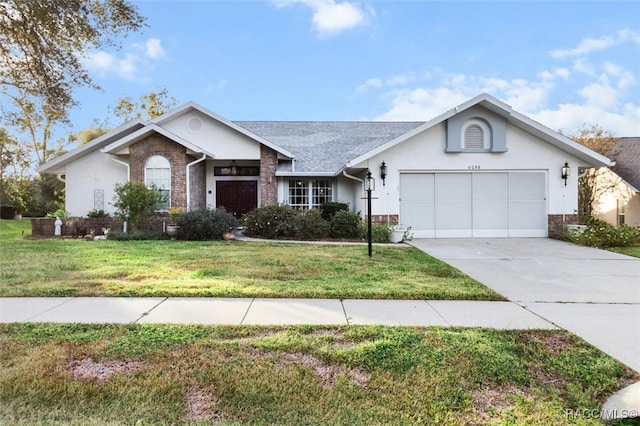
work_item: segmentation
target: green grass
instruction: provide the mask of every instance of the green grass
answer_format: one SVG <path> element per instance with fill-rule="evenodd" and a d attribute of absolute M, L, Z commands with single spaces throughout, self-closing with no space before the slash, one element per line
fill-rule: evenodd
<path fill-rule="evenodd" d="M 564 331 L 506 331 L 452 328 L 422 328 L 367 326 L 335 327 L 220 327 L 153 325 L 103 325 L 15 324 L 0 326 L 0 424 L 183 424 L 191 422 L 202 424 L 275 424 L 287 425 L 314 424 L 428 424 L 451 425 L 482 424 L 600 424 L 595 418 L 569 416 L 566 411 L 586 413 L 598 411 L 607 396 L 640 377 L 583 341 Z M 96 378 L 100 367 L 116 373 L 110 377 Z"/>
<path fill-rule="evenodd" d="M 640 258 L 640 246 L 635 246 L 637 247 L 620 247 L 612 249 L 613 251 L 630 256 L 636 257 Z"/>
<path fill-rule="evenodd" d="M 25 221 L 2 221 L 0 229 L 0 296 L 170 296 L 351 298 L 494 300 L 505 300 L 501 296 L 452 267 L 414 248 L 401 246 L 374 246 L 374 257 L 368 258 L 366 245 L 328 245 L 238 242 L 126 241 L 90 241 L 54 238 L 33 240 L 21 237 Z"/>

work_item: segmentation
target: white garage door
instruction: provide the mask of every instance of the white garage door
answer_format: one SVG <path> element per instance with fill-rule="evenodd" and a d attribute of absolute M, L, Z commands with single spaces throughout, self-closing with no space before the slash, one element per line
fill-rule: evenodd
<path fill-rule="evenodd" d="M 530 172 L 512 171 L 507 172 L 427 173 L 406 173 L 400 175 L 400 221 L 403 225 L 412 227 L 413 235 L 418 238 L 496 237 L 545 237 L 547 225 L 546 179 L 545 172 Z"/>

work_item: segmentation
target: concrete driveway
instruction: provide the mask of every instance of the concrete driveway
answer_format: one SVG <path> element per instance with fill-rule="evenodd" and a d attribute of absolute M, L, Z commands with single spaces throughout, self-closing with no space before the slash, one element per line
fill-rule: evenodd
<path fill-rule="evenodd" d="M 416 239 L 408 243 L 448 263 L 513 301 L 554 324 L 575 334 L 636 370 L 640 372 L 640 259 L 547 238 L 515 238 L 511 239 Z"/>

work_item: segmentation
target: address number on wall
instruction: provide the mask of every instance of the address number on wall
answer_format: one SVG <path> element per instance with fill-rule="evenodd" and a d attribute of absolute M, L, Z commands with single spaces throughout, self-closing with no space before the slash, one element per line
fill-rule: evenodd
<path fill-rule="evenodd" d="M 481 169 L 481 166 L 479 165 L 469 165 L 468 168 L 470 170 L 477 170 Z"/>

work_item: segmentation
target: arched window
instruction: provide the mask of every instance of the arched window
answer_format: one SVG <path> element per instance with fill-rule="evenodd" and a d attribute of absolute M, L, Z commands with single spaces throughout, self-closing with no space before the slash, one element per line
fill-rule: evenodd
<path fill-rule="evenodd" d="M 163 156 L 159 155 L 155 155 L 148 158 L 145 165 L 145 184 L 148 188 L 154 185 L 165 195 L 165 202 L 160 209 L 165 210 L 169 208 L 171 196 L 171 169 L 169 161 Z"/>
<path fill-rule="evenodd" d="M 467 121 L 463 127 L 462 132 L 464 146 L 464 150 L 477 151 L 483 151 L 491 148 L 491 130 L 487 123 L 479 119 L 472 119 Z"/>

